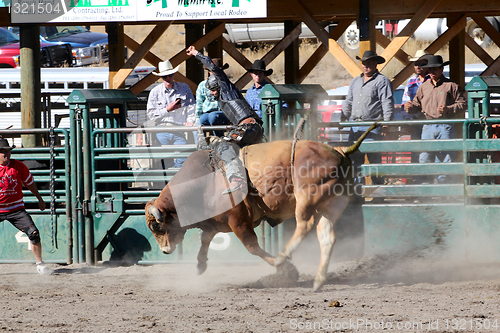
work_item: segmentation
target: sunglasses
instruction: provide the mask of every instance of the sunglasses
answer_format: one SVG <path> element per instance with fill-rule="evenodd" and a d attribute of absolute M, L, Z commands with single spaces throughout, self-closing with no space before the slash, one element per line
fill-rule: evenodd
<path fill-rule="evenodd" d="M 417 67 L 421 67 L 427 64 L 426 62 L 421 62 L 413 64 Z"/>
<path fill-rule="evenodd" d="M 170 78 L 174 76 L 174 74 L 171 74 L 167 75 L 161 77 L 163 78 L 168 78 L 166 77 Z"/>

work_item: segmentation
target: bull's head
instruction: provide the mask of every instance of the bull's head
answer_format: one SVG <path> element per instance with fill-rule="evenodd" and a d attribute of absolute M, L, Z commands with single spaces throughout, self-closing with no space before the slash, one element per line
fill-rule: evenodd
<path fill-rule="evenodd" d="M 175 213 L 163 212 L 155 206 L 155 200 L 150 200 L 145 207 L 146 221 L 148 227 L 152 232 L 162 252 L 166 254 L 171 254 L 175 249 L 177 244 L 181 243 L 185 235 L 186 229 L 181 227 L 176 214 Z"/>

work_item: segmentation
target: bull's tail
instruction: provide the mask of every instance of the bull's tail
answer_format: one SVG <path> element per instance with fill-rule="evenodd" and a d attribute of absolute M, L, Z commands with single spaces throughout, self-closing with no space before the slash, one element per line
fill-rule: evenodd
<path fill-rule="evenodd" d="M 351 146 L 347 148 L 344 152 L 345 155 L 347 156 L 353 153 L 358 150 L 361 144 L 368 134 L 374 129 L 378 126 L 378 122 L 376 122 L 372 125 L 371 125 L 369 129 L 365 131 L 357 141 Z"/>

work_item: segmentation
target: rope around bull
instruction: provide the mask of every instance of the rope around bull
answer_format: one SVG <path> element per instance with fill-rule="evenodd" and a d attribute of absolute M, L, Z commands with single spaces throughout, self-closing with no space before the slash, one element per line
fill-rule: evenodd
<path fill-rule="evenodd" d="M 293 178 L 294 168 L 295 148 L 297 143 L 301 138 L 302 135 L 304 131 L 305 125 L 310 116 L 311 112 L 312 112 L 312 108 L 310 108 L 304 116 L 300 120 L 294 133 L 292 145 L 291 150 L 291 157 L 290 161 L 291 165 L 291 177 L 292 185 L 295 187 Z"/>

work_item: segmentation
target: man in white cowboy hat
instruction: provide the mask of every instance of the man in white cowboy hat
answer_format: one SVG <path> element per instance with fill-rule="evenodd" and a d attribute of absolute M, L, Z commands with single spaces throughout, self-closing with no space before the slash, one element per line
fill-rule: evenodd
<path fill-rule="evenodd" d="M 43 275 L 50 275 L 53 271 L 42 262 L 42 250 L 39 231 L 35 225 L 31 217 L 25 209 L 22 190 L 23 186 L 27 187 L 35 196 L 38 200 L 38 206 L 41 211 L 45 210 L 46 205 L 38 190 L 31 173 L 24 163 L 11 158 L 11 151 L 16 146 L 10 146 L 7 139 L 0 138 L 0 222 L 7 220 L 15 227 L 26 234 L 31 244 L 31 250 L 35 258 L 38 272 Z"/>
<path fill-rule="evenodd" d="M 229 125 L 230 122 L 221 110 L 217 100 L 210 92 L 206 85 L 207 80 L 204 80 L 199 83 L 196 93 L 196 124 L 199 125 L 210 126 L 225 125 Z M 229 66 L 226 62 L 224 65 L 220 58 L 212 58 L 212 62 L 217 66 L 223 70 L 227 69 Z M 224 136 L 224 131 L 216 131 L 213 133 L 217 136 Z M 203 67 L 207 71 L 209 77 L 213 74 L 204 64 Z"/>
<path fill-rule="evenodd" d="M 251 88 L 247 90 L 245 97 L 250 106 L 254 109 L 258 116 L 262 118 L 262 112 L 261 107 L 262 99 L 257 95 L 262 91 L 263 87 L 269 83 L 265 78 L 273 73 L 273 69 L 266 69 L 266 65 L 264 61 L 260 59 L 254 61 L 251 67 L 247 69 L 251 76 L 253 81 L 253 84 Z"/>
<path fill-rule="evenodd" d="M 158 85 L 150 91 L 147 106 L 147 114 L 149 119 L 154 120 L 157 125 L 164 126 L 193 126 L 195 122 L 195 99 L 189 87 L 186 83 L 178 82 L 174 81 L 174 75 L 178 70 L 179 66 L 174 69 L 169 60 L 159 63 L 158 68 L 158 73 L 153 72 L 153 74 L 162 78 L 163 84 Z M 187 143 L 185 135 L 180 132 L 164 132 L 155 134 L 162 145 L 183 145 Z M 181 167 L 185 159 L 175 159 L 173 167 Z"/>
<path fill-rule="evenodd" d="M 408 60 L 414 62 L 414 69 L 415 73 L 406 83 L 402 99 L 402 106 L 404 111 L 404 104 L 409 101 L 413 100 L 416 94 L 418 88 L 423 82 L 427 81 L 430 77 L 428 73 L 429 71 L 427 67 L 423 67 L 427 62 L 427 58 L 431 55 L 424 50 L 419 50 L 414 54 L 416 55 Z M 416 115 L 410 115 L 404 112 L 403 119 L 414 119 Z"/>
<path fill-rule="evenodd" d="M 444 66 L 448 65 L 449 61 L 443 62 L 443 58 L 439 55 L 434 55 L 427 58 L 427 64 L 423 65 L 424 68 L 428 68 L 430 79 L 423 83 L 418 89 L 415 98 L 411 101 L 406 102 L 404 106 L 406 111 L 410 114 L 415 114 L 422 113 L 425 119 L 440 119 L 463 118 L 467 107 L 466 101 L 459 86 L 443 75 Z M 451 139 L 455 138 L 455 130 L 453 124 L 429 124 L 422 127 L 421 140 L 444 139 Z M 455 152 L 438 151 L 440 152 L 422 152 L 419 157 L 419 163 L 450 162 L 454 162 Z M 437 182 L 444 182 L 446 178 L 445 176 L 439 176 Z"/>
<path fill-rule="evenodd" d="M 377 55 L 374 51 L 366 50 L 362 58 L 355 56 L 362 64 L 362 74 L 354 78 L 349 85 L 349 90 L 342 108 L 342 112 L 341 119 L 352 121 L 388 121 L 392 119 L 394 110 L 394 106 L 393 93 L 391 81 L 377 70 L 377 65 L 385 62 L 384 58 Z M 359 184 L 363 182 L 364 177 L 358 177 L 361 165 L 364 161 L 364 154 L 358 153 L 351 155 L 354 175 Z M 349 138 L 349 142 L 354 143 L 368 128 L 368 126 L 351 127 Z M 365 140 L 382 140 L 382 128 L 378 127 L 369 133 Z M 370 163 L 381 163 L 381 155 L 378 153 L 367 154 Z M 377 183 L 383 180 L 376 177 L 372 177 L 372 182 Z"/>

